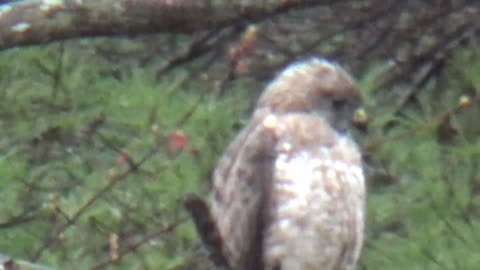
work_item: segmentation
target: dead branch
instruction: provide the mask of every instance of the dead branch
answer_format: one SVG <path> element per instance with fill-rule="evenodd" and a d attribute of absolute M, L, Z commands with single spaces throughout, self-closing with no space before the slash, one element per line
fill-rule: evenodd
<path fill-rule="evenodd" d="M 109 36 L 120 35 L 135 35 L 145 33 L 158 33 L 162 32 L 177 33 L 189 33 L 213 29 L 234 23 L 240 20 L 257 20 L 283 12 L 287 11 L 292 8 L 304 7 L 309 5 L 330 2 L 323 0 L 306 0 L 284 1 L 269 0 L 259 1 L 252 0 L 244 1 L 179 0 L 175 1 L 161 0 L 85 0 L 81 1 L 73 0 L 65 0 L 49 1 L 35 0 L 13 2 L 0 5 L 0 49 L 6 49 L 12 47 L 46 43 L 54 41 L 80 37 Z"/>

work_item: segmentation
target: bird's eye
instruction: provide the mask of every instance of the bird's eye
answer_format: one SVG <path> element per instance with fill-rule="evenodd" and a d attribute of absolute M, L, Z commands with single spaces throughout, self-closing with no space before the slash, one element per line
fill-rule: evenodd
<path fill-rule="evenodd" d="M 347 103 L 348 102 L 344 99 L 341 99 L 337 100 L 332 100 L 332 105 L 333 109 L 337 111 L 338 110 L 342 110 L 340 109 L 344 108 Z"/>

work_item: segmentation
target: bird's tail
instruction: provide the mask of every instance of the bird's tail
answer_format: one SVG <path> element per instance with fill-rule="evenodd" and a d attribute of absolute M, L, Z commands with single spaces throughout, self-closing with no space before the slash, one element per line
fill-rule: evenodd
<path fill-rule="evenodd" d="M 232 269 L 228 262 L 224 253 L 224 248 L 223 240 L 213 218 L 208 204 L 196 194 L 188 194 L 185 199 L 184 202 L 185 207 L 192 217 L 198 233 L 203 243 L 209 254 L 210 259 L 214 264 L 218 270 L 230 270 Z"/>

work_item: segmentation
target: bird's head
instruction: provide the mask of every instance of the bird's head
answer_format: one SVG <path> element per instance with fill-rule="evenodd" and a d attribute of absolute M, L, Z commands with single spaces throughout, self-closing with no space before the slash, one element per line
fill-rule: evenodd
<path fill-rule="evenodd" d="M 270 83 L 258 102 L 257 108 L 266 108 L 275 113 L 285 113 L 298 112 L 313 113 L 323 118 L 338 131 L 344 132 L 350 127 L 353 119 L 353 114 L 360 104 L 361 100 L 359 91 L 355 84 L 354 79 L 343 69 L 338 65 L 323 59 L 313 58 L 308 60 L 292 64 L 285 69 Z"/>

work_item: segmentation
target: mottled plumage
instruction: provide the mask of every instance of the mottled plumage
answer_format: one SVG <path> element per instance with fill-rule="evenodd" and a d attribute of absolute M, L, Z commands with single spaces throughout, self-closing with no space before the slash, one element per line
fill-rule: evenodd
<path fill-rule="evenodd" d="M 349 128 L 353 113 L 360 101 L 359 93 L 352 78 L 340 67 L 324 60 L 315 58 L 290 66 L 271 82 L 261 97 L 250 121 L 227 149 L 214 171 L 212 194 L 210 205 L 212 231 L 222 243 L 217 251 L 228 263 L 231 268 L 237 270 L 342 270 L 355 266 L 362 246 L 365 214 L 364 208 L 366 193 L 360 153 L 356 145 L 346 132 Z"/>

